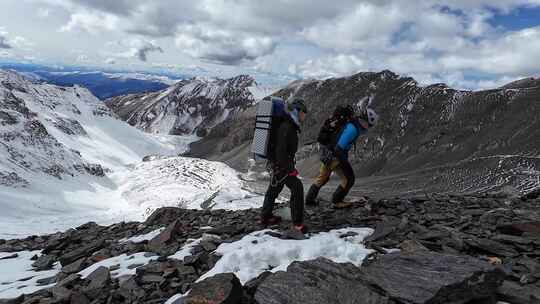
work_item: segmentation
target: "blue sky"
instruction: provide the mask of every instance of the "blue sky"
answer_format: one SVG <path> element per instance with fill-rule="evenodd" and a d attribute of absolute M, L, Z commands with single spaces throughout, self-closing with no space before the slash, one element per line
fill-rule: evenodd
<path fill-rule="evenodd" d="M 29 62 L 50 65 L 82 66 L 100 69 L 160 71 L 182 74 L 197 74 L 226 77 L 242 73 L 251 74 L 265 82 L 284 83 L 297 78 L 322 78 L 346 76 L 362 71 L 377 71 L 388 69 L 400 74 L 413 77 L 422 84 L 445 82 L 457 88 L 475 89 L 492 88 L 522 77 L 540 76 L 540 61 L 536 59 L 540 51 L 540 0 L 435 0 L 413 1 L 389 0 L 286 0 L 264 1 L 238 0 L 160 1 L 132 0 L 2 0 L 0 4 L 0 61 Z"/>
<path fill-rule="evenodd" d="M 515 31 L 537 26 L 540 26 L 540 7 L 519 7 L 508 13 L 500 13 L 494 12 L 494 16 L 489 20 L 490 24 L 496 27 L 498 26 L 502 27 L 507 30 Z"/>

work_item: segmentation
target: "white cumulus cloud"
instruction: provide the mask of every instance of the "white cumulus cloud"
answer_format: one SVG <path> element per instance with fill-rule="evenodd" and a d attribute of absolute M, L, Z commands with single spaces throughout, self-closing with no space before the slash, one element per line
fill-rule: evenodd
<path fill-rule="evenodd" d="M 364 70 L 368 68 L 368 66 L 364 60 L 354 55 L 347 55 L 342 54 L 321 59 L 311 60 L 299 65 L 293 64 L 289 66 L 289 72 L 293 74 L 299 75 L 304 78 L 324 78 L 341 76 L 353 74 Z"/>
<path fill-rule="evenodd" d="M 276 42 L 272 38 L 263 36 L 254 36 L 217 29 L 202 28 L 197 26 L 185 26 L 176 37 L 175 41 L 176 45 L 179 49 L 193 57 L 212 62 L 229 65 L 240 63 L 245 60 L 253 60 L 259 57 L 272 53 L 276 46 Z"/>
<path fill-rule="evenodd" d="M 70 20 L 67 24 L 61 27 L 60 31 L 64 32 L 79 31 L 87 32 L 93 34 L 97 34 L 104 31 L 109 31 L 117 29 L 120 20 L 117 16 L 109 14 L 104 13 L 82 12 L 71 15 Z"/>

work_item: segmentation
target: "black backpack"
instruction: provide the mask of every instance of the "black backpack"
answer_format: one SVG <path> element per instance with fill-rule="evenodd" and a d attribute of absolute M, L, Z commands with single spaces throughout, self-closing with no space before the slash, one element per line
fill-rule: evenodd
<path fill-rule="evenodd" d="M 333 115 L 327 119 L 326 119 L 321 128 L 318 135 L 317 140 L 321 145 L 326 146 L 332 148 L 337 144 L 338 137 L 341 131 L 346 124 L 351 118 L 354 114 L 354 110 L 350 105 L 344 106 L 340 106 L 338 105 L 335 109 Z"/>

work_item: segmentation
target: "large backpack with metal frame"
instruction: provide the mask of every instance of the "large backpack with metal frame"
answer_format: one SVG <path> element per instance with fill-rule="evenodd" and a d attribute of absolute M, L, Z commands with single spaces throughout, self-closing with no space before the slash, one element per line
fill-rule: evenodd
<path fill-rule="evenodd" d="M 275 160 L 275 144 L 279 127 L 281 123 L 286 117 L 286 109 L 285 101 L 281 98 L 273 96 L 267 96 L 257 104 L 255 127 L 251 150 L 254 155 L 255 159 L 266 159 L 272 162 Z"/>

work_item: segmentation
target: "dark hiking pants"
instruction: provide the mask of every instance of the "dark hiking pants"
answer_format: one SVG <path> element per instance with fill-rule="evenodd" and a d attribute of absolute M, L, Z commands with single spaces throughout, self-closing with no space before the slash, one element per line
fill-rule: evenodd
<path fill-rule="evenodd" d="M 261 218 L 268 218 L 272 216 L 275 201 L 285 185 L 289 188 L 291 193 L 290 204 L 291 213 L 293 224 L 298 225 L 303 224 L 304 203 L 303 198 L 303 184 L 296 176 L 288 176 L 279 182 L 274 176 L 267 190 L 263 204 Z"/>
<path fill-rule="evenodd" d="M 355 177 L 354 172 L 350 163 L 346 160 L 347 161 L 341 161 L 339 165 L 342 173 L 345 178 L 346 182 L 338 186 L 334 193 L 332 197 L 332 203 L 336 204 L 342 202 L 349 192 L 353 186 L 355 182 Z"/>
<path fill-rule="evenodd" d="M 306 203 L 313 204 L 320 190 L 329 180 L 332 172 L 334 172 L 340 177 L 340 184 L 335 191 L 332 197 L 332 203 L 336 204 L 342 202 L 353 186 L 355 182 L 355 177 L 353 169 L 348 161 L 340 161 L 335 159 L 328 164 L 322 163 L 319 174 L 316 178 L 306 198 Z"/>

